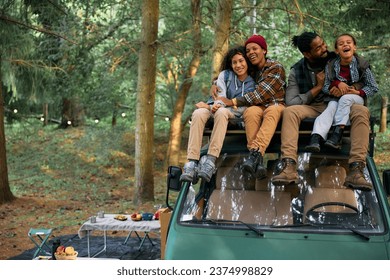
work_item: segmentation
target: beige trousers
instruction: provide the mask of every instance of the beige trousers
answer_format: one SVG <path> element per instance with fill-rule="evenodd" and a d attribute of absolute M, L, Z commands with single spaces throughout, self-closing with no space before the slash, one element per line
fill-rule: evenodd
<path fill-rule="evenodd" d="M 351 148 L 350 152 L 349 163 L 356 162 L 365 162 L 368 151 L 369 144 L 370 124 L 370 114 L 369 110 L 366 106 L 358 104 L 354 104 L 351 108 L 350 116 L 351 128 L 350 136 L 351 140 Z"/>
<path fill-rule="evenodd" d="M 281 135 L 281 148 L 282 158 L 290 158 L 297 161 L 297 152 L 298 146 L 299 128 L 301 121 L 305 118 L 314 118 L 320 115 L 326 108 L 326 103 L 317 103 L 319 104 L 305 105 L 295 105 L 286 107 L 283 113 L 283 119 Z M 358 161 L 360 162 L 364 162 L 368 151 L 369 135 L 370 130 L 369 119 L 369 113 L 368 108 L 363 105 L 355 104 L 351 108 L 350 118 L 351 122 L 351 146 L 349 163 Z"/>
<path fill-rule="evenodd" d="M 203 132 L 207 121 L 210 117 L 214 117 L 214 124 L 211 136 L 209 145 L 208 154 L 217 157 L 219 157 L 222 148 L 226 133 L 229 119 L 236 118 L 232 111 L 227 108 L 220 108 L 213 114 L 207 109 L 203 108 L 199 108 L 194 111 L 192 115 L 189 137 L 187 152 L 187 160 L 199 160 L 200 156 L 200 151 L 202 144 Z"/>
<path fill-rule="evenodd" d="M 263 106 L 251 106 L 246 109 L 243 115 L 245 126 L 247 141 L 247 146 L 249 150 L 255 149 L 259 151 L 263 156 L 274 134 L 279 121 L 282 116 L 285 106 L 283 105 L 272 105 L 266 108 Z"/>

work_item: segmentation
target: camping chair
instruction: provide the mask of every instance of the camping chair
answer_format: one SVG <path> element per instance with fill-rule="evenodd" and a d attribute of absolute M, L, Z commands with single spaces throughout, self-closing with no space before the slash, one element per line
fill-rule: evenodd
<path fill-rule="evenodd" d="M 52 232 L 52 229 L 36 228 L 30 228 L 29 233 L 28 231 L 28 236 L 36 246 L 37 248 L 33 256 L 34 260 L 40 252 L 43 251 L 51 254 L 51 249 L 47 243 L 46 243 L 50 236 Z M 44 247 L 48 248 L 48 251 L 45 250 Z"/>

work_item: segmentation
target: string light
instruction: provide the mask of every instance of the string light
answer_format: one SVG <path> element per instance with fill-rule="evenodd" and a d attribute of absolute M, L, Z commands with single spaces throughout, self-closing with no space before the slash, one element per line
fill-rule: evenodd
<path fill-rule="evenodd" d="M 67 124 L 70 126 L 72 124 L 70 120 L 66 122 L 68 123 Z"/>
<path fill-rule="evenodd" d="M 17 111 L 19 110 L 15 109 L 13 111 L 15 114 L 19 112 Z"/>
<path fill-rule="evenodd" d="M 122 113 L 121 115 L 123 118 L 126 117 L 126 113 Z"/>

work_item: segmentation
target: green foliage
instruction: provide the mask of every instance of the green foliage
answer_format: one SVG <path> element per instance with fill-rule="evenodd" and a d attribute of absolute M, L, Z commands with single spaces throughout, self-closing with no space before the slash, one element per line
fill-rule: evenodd
<path fill-rule="evenodd" d="M 388 127 L 385 133 L 378 133 L 376 134 L 375 145 L 375 151 L 374 158 L 377 165 L 378 170 L 380 174 L 385 170 L 390 169 L 390 163 L 388 159 L 389 159 L 390 155 L 390 144 L 388 140 L 390 136 L 390 132 Z M 375 130 L 378 131 L 377 127 Z"/>
<path fill-rule="evenodd" d="M 115 1 L 110 0 L 74 1 L 66 0 L 61 2 L 28 0 L 5 1 L 0 8 L 1 14 L 25 24 L 24 26 L 0 18 L 2 73 L 2 80 L 6 87 L 8 104 L 23 99 L 25 112 L 34 104 L 49 103 L 52 117 L 59 119 L 62 99 L 75 97 L 83 103 L 88 118 L 110 118 L 114 112 L 116 104 L 128 105 L 128 116 L 135 119 L 135 102 L 137 93 L 139 36 L 141 29 L 141 0 Z M 337 0 L 318 1 L 302 0 L 267 1 L 237 0 L 233 2 L 233 10 L 230 34 L 230 45 L 242 44 L 254 32 L 262 34 L 267 40 L 269 47 L 268 56 L 278 60 L 285 66 L 288 74 L 290 66 L 302 56 L 290 43 L 293 36 L 305 30 L 314 30 L 324 37 L 331 49 L 336 35 L 349 31 L 357 37 L 359 53 L 370 61 L 382 95 L 389 95 L 388 86 L 389 82 L 390 38 L 388 22 L 390 7 L 389 1 L 371 0 L 343 1 Z M 192 23 L 190 1 L 160 0 L 160 18 L 158 35 L 157 82 L 155 110 L 157 127 L 166 127 L 165 116 L 170 116 L 192 55 L 193 38 L 191 32 Z M 190 116 L 196 102 L 207 98 L 210 85 L 211 62 L 217 1 L 202 0 L 202 59 L 187 100 L 183 118 Z M 370 100 L 371 111 L 376 114 L 380 98 Z M 32 27 L 37 27 L 44 32 L 35 31 Z"/>

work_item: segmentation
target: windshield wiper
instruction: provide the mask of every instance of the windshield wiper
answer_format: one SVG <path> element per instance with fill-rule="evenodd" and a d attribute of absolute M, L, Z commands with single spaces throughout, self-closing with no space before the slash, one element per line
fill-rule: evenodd
<path fill-rule="evenodd" d="M 370 236 L 366 234 L 365 234 L 358 230 L 352 227 L 341 224 L 326 224 L 306 223 L 302 223 L 302 224 L 282 225 L 273 225 L 269 227 L 274 228 L 290 228 L 307 227 L 326 228 L 326 227 L 341 228 L 348 230 L 357 235 L 361 237 L 365 240 L 370 240 Z"/>
<path fill-rule="evenodd" d="M 264 233 L 262 231 L 251 225 L 246 223 L 239 220 L 234 220 L 216 219 L 202 219 L 200 220 L 194 219 L 188 222 L 198 223 L 202 223 L 221 224 L 239 224 L 243 225 L 249 229 L 255 232 L 258 236 L 263 237 L 264 235 Z"/>
<path fill-rule="evenodd" d="M 358 230 L 352 227 L 347 226 L 343 225 L 342 226 L 343 228 L 349 230 L 357 235 L 361 237 L 365 240 L 369 241 L 370 240 L 370 236 L 366 234 L 365 234 Z"/>

